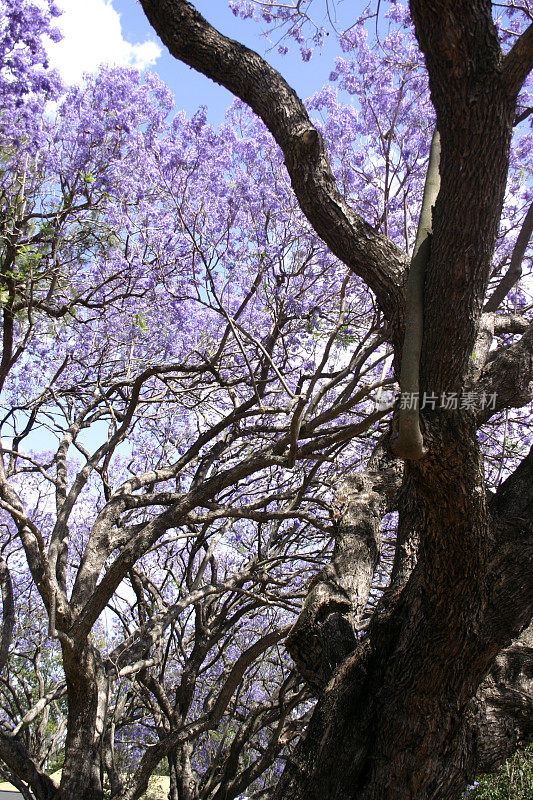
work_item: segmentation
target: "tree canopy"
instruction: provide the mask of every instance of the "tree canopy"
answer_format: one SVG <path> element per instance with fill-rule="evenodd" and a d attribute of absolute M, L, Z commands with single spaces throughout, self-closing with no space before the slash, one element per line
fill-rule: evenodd
<path fill-rule="evenodd" d="M 265 59 L 214 29 L 187 0 L 140 0 L 148 18 L 173 55 L 229 89 L 237 96 L 220 127 L 211 127 L 204 107 L 188 120 L 158 76 L 109 66 L 68 89 L 48 66 L 45 44 L 61 11 L 50 1 L 6 0 L 0 10 L 0 297 L 3 327 L 0 369 L 1 511 L 0 758 L 4 775 L 35 800 L 138 800 L 157 771 L 170 775 L 169 800 L 301 800 L 457 800 L 477 773 L 491 770 L 533 737 L 531 648 L 533 496 L 533 309 L 530 238 L 533 227 L 530 69 L 533 49 L 530 0 L 496 5 L 482 0 L 382 3 L 341 27 L 333 3 L 232 0 L 233 13 L 261 24 L 279 52 L 298 47 L 305 67 L 327 36 L 338 37 L 340 48 L 327 85 L 303 102 Z M 416 453 L 395 446 L 409 416 L 421 437 Z M 405 382 L 405 366 L 414 368 L 416 384 Z M 48 774 L 61 766 L 60 787 Z"/>

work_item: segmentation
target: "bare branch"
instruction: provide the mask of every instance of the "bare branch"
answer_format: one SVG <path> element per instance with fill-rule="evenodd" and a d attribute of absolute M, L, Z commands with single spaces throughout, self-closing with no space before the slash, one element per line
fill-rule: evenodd
<path fill-rule="evenodd" d="M 289 631 L 290 626 L 286 626 L 270 633 L 259 639 L 240 656 L 235 663 L 218 695 L 217 699 L 210 712 L 210 723 L 214 728 L 218 725 L 226 708 L 233 694 L 241 681 L 247 667 L 252 663 L 266 650 L 283 639 Z"/>
<path fill-rule="evenodd" d="M 503 67 L 502 78 L 505 87 L 511 95 L 516 96 L 520 90 L 531 69 L 533 69 L 533 24 L 530 24 L 503 59 Z"/>
<path fill-rule="evenodd" d="M 484 312 L 490 312 L 495 311 L 503 301 L 511 289 L 521 277 L 522 271 L 522 264 L 529 241 L 533 232 L 533 202 L 529 208 L 519 233 L 511 255 L 509 269 L 486 303 L 484 308 Z"/>
<path fill-rule="evenodd" d="M 10 734 L 12 737 L 16 737 L 21 729 L 28 726 L 33 720 L 35 720 L 48 704 L 66 695 L 67 689 L 66 684 L 60 684 L 37 701 L 37 702 L 21 719 Z"/>

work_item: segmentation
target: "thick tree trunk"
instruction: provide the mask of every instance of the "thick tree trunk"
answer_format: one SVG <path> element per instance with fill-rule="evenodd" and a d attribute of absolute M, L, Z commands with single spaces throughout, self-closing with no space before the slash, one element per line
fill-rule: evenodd
<path fill-rule="evenodd" d="M 13 774 L 30 786 L 36 800 L 57 800 L 57 788 L 54 782 L 44 773 L 37 769 L 35 762 L 31 759 L 26 748 L 18 738 L 14 738 L 0 731 L 0 758 Z"/>
<path fill-rule="evenodd" d="M 67 732 L 65 744 L 65 758 L 60 787 L 62 800 L 103 800 L 102 774 L 103 770 L 102 757 L 102 744 L 108 700 L 108 680 L 98 652 L 87 643 L 75 649 L 68 644 L 63 644 L 63 661 L 67 683 L 68 711 Z"/>
<path fill-rule="evenodd" d="M 524 568 L 516 612 L 508 614 L 504 625 L 495 625 L 490 576 L 495 550 L 490 545 L 481 458 L 469 421 L 455 417 L 439 420 L 437 436 L 430 437 L 430 457 L 409 468 L 410 491 L 416 493 L 417 519 L 422 544 L 418 562 L 403 590 L 389 594 L 353 655 L 345 661 L 329 683 L 317 705 L 305 739 L 298 745 L 274 794 L 275 800 L 360 800 L 430 800 L 455 800 L 478 767 L 483 746 L 474 747 L 471 723 L 475 694 L 500 650 L 517 635 L 531 614 L 533 603 L 532 583 Z M 520 514 L 531 520 L 533 510 L 528 505 Z"/>

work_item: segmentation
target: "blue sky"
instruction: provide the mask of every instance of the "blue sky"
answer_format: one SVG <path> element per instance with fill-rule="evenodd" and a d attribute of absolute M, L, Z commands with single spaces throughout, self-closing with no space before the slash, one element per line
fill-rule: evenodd
<path fill-rule="evenodd" d="M 263 55 L 275 68 L 279 70 L 299 95 L 304 98 L 311 95 L 326 82 L 331 71 L 334 57 L 341 52 L 328 43 L 321 52 L 315 51 L 310 63 L 304 63 L 296 46 L 291 46 L 289 54 L 285 56 L 278 55 L 276 47 L 269 50 L 269 43 L 261 33 L 261 29 L 255 22 L 237 19 L 231 12 L 225 0 L 197 0 L 196 6 L 206 19 L 223 33 L 239 41 Z M 193 112 L 201 103 L 207 106 L 210 120 L 215 123 L 223 118 L 223 114 L 233 99 L 229 92 L 174 59 L 165 48 L 156 66 L 156 70 L 163 79 L 174 91 L 177 107 Z M 141 40 L 153 34 L 140 5 L 136 0 L 114 0 L 113 4 L 120 14 L 125 36 L 131 40 Z M 352 3 L 352 14 L 355 6 L 364 7 L 365 3 Z"/>
<path fill-rule="evenodd" d="M 146 67 L 158 73 L 174 92 L 177 109 L 183 109 L 191 116 L 201 104 L 207 106 L 209 121 L 215 125 L 222 121 L 225 111 L 233 99 L 229 92 L 173 58 L 162 45 L 148 23 L 138 0 L 58 0 L 58 4 L 66 10 L 62 22 L 65 38 L 57 52 L 57 65 L 65 78 L 72 82 L 79 80 L 82 70 L 93 71 L 99 63 L 112 61 Z M 296 46 L 292 46 L 288 56 L 281 56 L 261 34 L 260 27 L 255 23 L 238 19 L 229 10 L 227 0 L 197 0 L 196 7 L 217 28 L 227 35 L 238 40 L 257 51 L 279 70 L 302 98 L 307 98 L 327 82 L 335 56 L 340 54 L 334 35 L 328 38 L 322 52 L 316 50 L 310 63 L 304 63 Z M 351 22 L 364 9 L 366 3 L 359 0 L 348 5 Z M 316 4 L 317 11 L 326 6 L 319 0 Z M 348 4 L 341 4 L 340 9 L 347 8 Z"/>

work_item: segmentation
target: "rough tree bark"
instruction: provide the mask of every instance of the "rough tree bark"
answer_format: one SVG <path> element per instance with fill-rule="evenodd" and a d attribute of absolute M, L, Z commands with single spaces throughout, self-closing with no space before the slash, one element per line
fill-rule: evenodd
<path fill-rule="evenodd" d="M 397 507 L 397 498 L 401 483 L 401 471 L 397 463 L 380 443 L 370 460 L 366 471 L 346 479 L 337 495 L 337 525 L 333 558 L 312 580 L 303 608 L 285 643 L 301 674 L 314 692 L 320 694 L 339 664 L 356 648 L 358 631 L 362 628 L 361 618 L 367 604 L 375 569 L 381 553 L 381 524 L 383 516 Z"/>
<path fill-rule="evenodd" d="M 10 647 L 12 640 L 16 617 L 12 581 L 9 569 L 5 560 L 0 556 L 0 588 L 2 599 L 2 624 L 0 634 L 0 672 L 2 671 L 7 662 Z"/>
<path fill-rule="evenodd" d="M 361 573 L 370 574 L 375 558 L 377 529 L 373 522 L 361 522 L 361 535 L 340 532 L 333 564 L 318 577 L 288 644 L 304 674 L 321 694 L 307 732 L 293 754 L 273 796 L 277 800 L 420 800 L 456 798 L 474 771 L 505 756 L 517 742 L 531 736 L 530 720 L 523 723 L 523 678 L 528 673 L 529 649 L 510 643 L 530 621 L 533 609 L 533 582 L 527 566 L 532 557 L 533 505 L 530 490 L 517 497 L 513 485 L 532 478 L 532 454 L 499 490 L 489 512 L 474 415 L 468 412 L 424 411 L 421 422 L 428 454 L 419 461 L 407 461 L 400 501 L 399 546 L 393 582 L 365 634 L 325 687 L 324 649 L 329 618 L 335 633 L 357 612 L 360 595 L 356 568 L 347 569 L 344 553 L 357 551 Z M 501 52 L 488 0 L 411 0 L 411 12 L 420 46 L 425 56 L 441 142 L 441 185 L 433 216 L 433 235 L 424 288 L 424 321 L 419 390 L 438 394 L 475 388 L 468 369 L 477 336 L 502 205 L 517 93 L 533 63 L 533 32 L 527 31 L 504 58 Z M 140 0 L 148 18 L 173 55 L 225 86 L 249 105 L 261 117 L 281 147 L 296 196 L 304 213 L 330 249 L 369 284 L 387 321 L 398 364 L 404 328 L 404 274 L 408 258 L 368 226 L 344 203 L 336 188 L 321 138 L 310 122 L 301 102 L 283 79 L 256 54 L 214 30 L 186 0 Z M 516 662 L 514 694 L 498 697 L 492 683 L 482 684 L 497 658 Z M 496 707 L 507 710 L 519 732 L 514 737 L 499 736 L 494 759 L 487 739 Z M 477 386 L 498 388 L 499 375 L 482 373 Z M 304 628 L 319 653 L 305 655 Z M 508 404 L 522 405 L 523 393 L 507 391 Z M 531 375 L 531 344 L 523 341 Z"/>
<path fill-rule="evenodd" d="M 63 644 L 63 662 L 67 685 L 68 707 L 68 718 L 64 766 L 61 778 L 60 791 L 61 800 L 103 800 L 103 766 L 102 759 L 103 749 L 102 744 L 108 700 L 109 685 L 107 676 L 98 651 L 86 642 L 73 647 L 70 643 Z"/>

